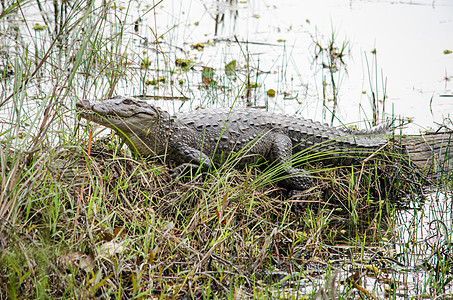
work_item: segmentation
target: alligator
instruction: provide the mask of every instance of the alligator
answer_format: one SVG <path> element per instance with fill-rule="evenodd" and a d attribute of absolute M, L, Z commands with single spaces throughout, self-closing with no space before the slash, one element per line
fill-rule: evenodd
<path fill-rule="evenodd" d="M 310 120 L 291 116 L 270 113 L 259 109 L 247 108 L 224 108 L 202 109 L 174 116 L 146 101 L 124 96 L 117 96 L 113 98 L 92 103 L 87 100 L 77 101 L 76 106 L 79 115 L 83 118 L 113 129 L 128 146 L 132 150 L 144 157 L 161 157 L 174 161 L 182 168 L 189 167 L 207 170 L 215 164 L 223 163 L 233 156 L 237 156 L 237 167 L 263 162 L 281 166 L 284 179 L 281 184 L 292 190 L 305 190 L 311 187 L 313 181 L 308 172 L 300 167 L 300 161 L 305 159 L 320 160 L 345 164 L 362 161 L 389 145 L 387 133 L 389 126 L 384 126 L 365 131 L 357 131 L 333 127 Z M 433 157 L 433 148 L 415 138 L 412 143 L 405 146 L 408 153 L 414 157 L 424 157 L 420 161 L 414 160 L 420 165 L 433 163 L 428 160 Z M 441 155 L 446 155 L 445 147 L 441 147 Z M 440 140 L 445 144 L 444 135 Z M 434 142 L 439 143 L 437 136 Z"/>

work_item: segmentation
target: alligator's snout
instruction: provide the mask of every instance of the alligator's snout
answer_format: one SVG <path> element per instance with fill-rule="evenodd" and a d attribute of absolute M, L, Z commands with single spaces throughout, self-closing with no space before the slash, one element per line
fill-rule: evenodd
<path fill-rule="evenodd" d="M 92 106 L 88 100 L 80 100 L 76 102 L 76 108 L 78 109 L 87 110 L 91 110 L 91 106 Z"/>
<path fill-rule="evenodd" d="M 93 105 L 87 100 L 78 100 L 75 105 L 78 118 L 85 118 L 83 119 L 91 120 L 93 116 L 93 112 L 92 109 Z"/>

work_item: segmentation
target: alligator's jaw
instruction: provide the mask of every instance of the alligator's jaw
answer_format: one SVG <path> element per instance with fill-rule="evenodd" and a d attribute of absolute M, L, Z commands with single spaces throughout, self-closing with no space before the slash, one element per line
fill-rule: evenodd
<path fill-rule="evenodd" d="M 93 114 L 92 108 L 92 104 L 87 100 L 78 100 L 75 105 L 78 115 L 86 119 L 88 119 L 91 117 L 89 116 Z"/>
<path fill-rule="evenodd" d="M 126 97 L 121 98 L 117 97 L 106 101 L 91 103 L 87 100 L 81 100 L 76 103 L 77 112 L 80 117 L 112 129 L 116 131 L 119 136 L 128 146 L 133 151 L 137 152 L 144 157 L 151 156 L 161 155 L 165 148 L 166 135 L 168 134 L 168 120 L 166 126 L 157 124 L 162 117 L 157 110 L 150 104 L 133 99 L 137 107 L 128 104 L 124 105 L 122 101 L 130 99 Z"/>
<path fill-rule="evenodd" d="M 96 112 L 93 108 L 94 105 L 87 100 L 81 100 L 76 103 L 76 107 L 78 115 L 83 118 L 88 120 L 99 124 L 113 129 L 118 129 L 119 124 L 125 124 L 123 118 L 119 116 L 111 114 L 101 114 Z"/>

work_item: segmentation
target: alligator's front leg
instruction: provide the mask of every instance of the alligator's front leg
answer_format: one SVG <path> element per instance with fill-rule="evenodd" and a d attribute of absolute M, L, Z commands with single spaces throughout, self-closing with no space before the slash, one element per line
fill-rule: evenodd
<path fill-rule="evenodd" d="M 288 178 L 284 179 L 283 183 L 289 188 L 295 190 L 305 190 L 313 186 L 313 180 L 309 176 L 308 172 L 303 169 L 299 168 L 294 168 L 292 160 L 292 149 L 293 147 L 291 139 L 286 135 L 279 133 L 273 133 L 272 137 L 273 143 L 272 147 L 272 151 L 273 160 L 278 164 L 284 166 L 285 173 L 288 175 Z"/>
<path fill-rule="evenodd" d="M 207 171 L 212 163 L 211 158 L 201 151 L 197 149 L 184 144 L 182 144 L 172 147 L 172 158 L 181 164 L 175 168 L 172 175 L 175 178 L 180 176 L 184 171 L 188 169 L 193 170 L 197 170 L 201 167 L 201 171 Z"/>

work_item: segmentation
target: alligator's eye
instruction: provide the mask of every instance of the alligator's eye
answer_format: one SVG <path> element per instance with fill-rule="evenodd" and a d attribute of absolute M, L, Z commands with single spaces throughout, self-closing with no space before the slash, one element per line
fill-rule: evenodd
<path fill-rule="evenodd" d="M 132 100 L 130 99 L 124 99 L 123 102 L 124 104 L 128 105 L 132 103 Z"/>
<path fill-rule="evenodd" d="M 152 105 L 150 108 L 152 109 L 153 113 L 153 114 L 158 116 L 159 114 L 158 110 L 154 107 Z"/>

